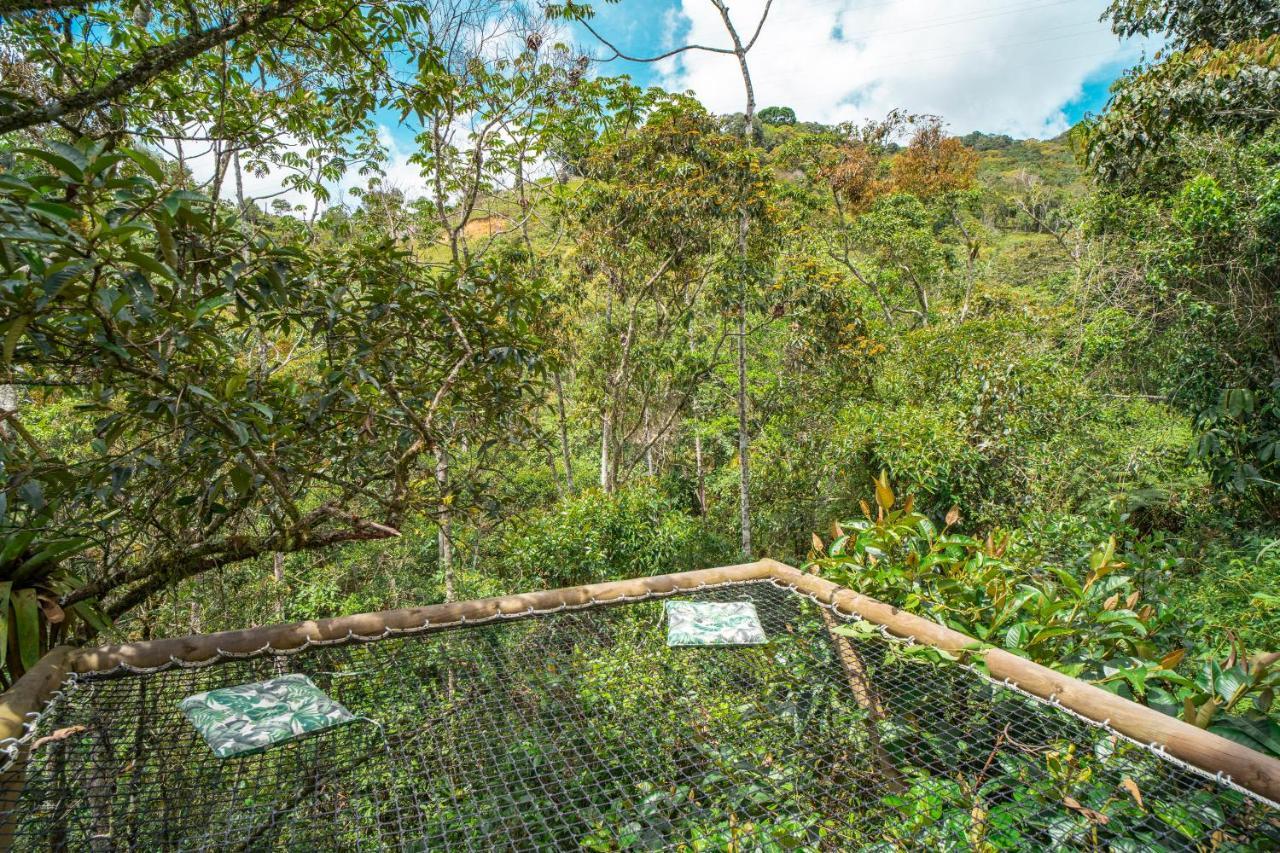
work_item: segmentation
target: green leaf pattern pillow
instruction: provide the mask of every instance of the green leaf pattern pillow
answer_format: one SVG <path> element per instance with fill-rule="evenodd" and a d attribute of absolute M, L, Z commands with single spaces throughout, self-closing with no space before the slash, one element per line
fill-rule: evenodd
<path fill-rule="evenodd" d="M 331 699 L 303 674 L 288 674 L 261 682 L 216 689 L 190 696 L 180 702 L 179 707 L 203 737 L 215 755 L 222 758 L 258 753 L 275 744 L 349 722 L 356 719 L 345 707 Z"/>
<path fill-rule="evenodd" d="M 665 604 L 668 626 L 667 646 L 745 645 L 764 644 L 767 640 L 753 602 L 708 602 L 670 601 Z"/>

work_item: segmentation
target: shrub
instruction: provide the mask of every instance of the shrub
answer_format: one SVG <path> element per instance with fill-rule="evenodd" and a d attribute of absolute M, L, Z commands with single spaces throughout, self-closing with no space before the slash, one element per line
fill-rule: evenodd
<path fill-rule="evenodd" d="M 644 483 L 607 495 L 595 489 L 570 497 L 534 515 L 521 531 L 505 543 L 500 553 L 490 558 L 494 572 L 500 573 L 523 589 L 553 587 L 703 568 L 727 561 L 734 549 L 681 509 L 679 502 L 664 494 L 653 483 Z"/>

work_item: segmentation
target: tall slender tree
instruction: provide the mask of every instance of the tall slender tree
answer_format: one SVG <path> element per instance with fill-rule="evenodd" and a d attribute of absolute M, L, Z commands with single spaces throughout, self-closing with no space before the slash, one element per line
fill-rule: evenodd
<path fill-rule="evenodd" d="M 752 221 L 748 206 L 745 202 L 738 210 L 737 239 L 739 266 L 736 272 L 738 289 L 737 301 L 736 360 L 737 385 L 735 396 L 737 419 L 737 450 L 739 474 L 739 519 L 741 552 L 744 559 L 752 559 L 750 464 L 749 400 L 748 377 L 748 308 L 750 280 L 753 276 L 749 240 Z M 724 0 L 707 0 L 716 8 L 732 47 L 687 44 L 654 56 L 641 57 L 628 54 L 600 34 L 586 18 L 582 20 L 583 26 L 611 52 L 603 61 L 619 59 L 635 62 L 652 63 L 693 51 L 733 56 L 739 66 L 745 93 L 743 135 L 749 145 L 755 140 L 755 95 L 748 62 L 748 54 L 757 42 L 769 15 L 773 0 L 766 1 L 750 40 L 743 40 Z"/>

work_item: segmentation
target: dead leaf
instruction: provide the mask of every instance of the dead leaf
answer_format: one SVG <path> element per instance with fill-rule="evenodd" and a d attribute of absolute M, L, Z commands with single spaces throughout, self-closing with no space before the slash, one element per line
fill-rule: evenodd
<path fill-rule="evenodd" d="M 1138 806 L 1145 810 L 1143 800 L 1139 786 L 1132 778 L 1125 776 L 1122 780 L 1121 785 L 1132 797 Z"/>
<path fill-rule="evenodd" d="M 814 532 L 811 536 L 811 542 L 813 550 L 818 554 L 822 554 L 824 550 L 824 545 L 820 537 Z"/>
<path fill-rule="evenodd" d="M 1186 652 L 1186 648 L 1180 648 L 1172 651 L 1163 656 L 1160 661 L 1161 668 L 1172 671 L 1184 659 Z"/>
<path fill-rule="evenodd" d="M 51 624 L 58 624 L 65 620 L 65 613 L 61 606 L 53 599 L 48 597 L 40 596 L 38 602 L 42 610 L 47 621 Z"/>
<path fill-rule="evenodd" d="M 81 733 L 87 730 L 87 727 L 83 725 L 76 725 L 56 730 L 51 734 L 40 738 L 35 741 L 32 746 L 32 751 L 38 750 L 41 746 L 51 742 L 61 741 L 73 735 Z"/>
<path fill-rule="evenodd" d="M 1078 812 L 1083 815 L 1092 822 L 1101 825 L 1105 825 L 1109 823 L 1109 819 L 1106 815 L 1084 806 L 1072 797 L 1068 796 L 1063 798 L 1063 803 L 1069 808 Z"/>
<path fill-rule="evenodd" d="M 960 519 L 960 512 L 958 506 L 953 505 L 946 514 L 945 519 L 945 523 L 947 527 L 954 526 Z"/>
<path fill-rule="evenodd" d="M 1104 602 L 1103 607 L 1104 611 L 1110 611 L 1115 609 L 1119 602 L 1119 598 L 1118 593 L 1107 598 Z"/>

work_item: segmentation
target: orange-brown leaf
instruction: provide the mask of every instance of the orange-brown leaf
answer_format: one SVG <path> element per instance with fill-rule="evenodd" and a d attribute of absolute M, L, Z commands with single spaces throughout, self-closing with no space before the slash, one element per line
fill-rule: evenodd
<path fill-rule="evenodd" d="M 1121 781 L 1121 785 L 1132 797 L 1139 807 L 1145 809 L 1141 792 L 1139 787 L 1135 781 L 1129 776 L 1125 776 Z"/>
<path fill-rule="evenodd" d="M 1090 808 L 1084 806 L 1072 797 L 1066 796 L 1063 800 L 1064 805 L 1073 810 L 1078 812 L 1083 815 L 1093 823 L 1101 825 L 1105 825 L 1109 822 L 1109 818 L 1105 815 Z"/>
<path fill-rule="evenodd" d="M 1167 670 L 1174 670 L 1180 662 L 1184 659 L 1186 652 L 1186 648 L 1180 648 L 1172 651 L 1163 656 L 1160 661 L 1161 668 Z"/>

